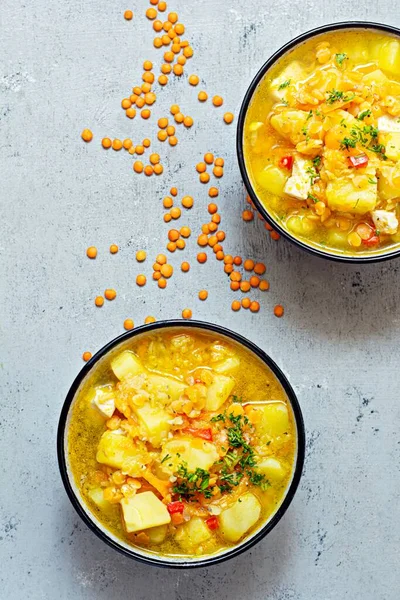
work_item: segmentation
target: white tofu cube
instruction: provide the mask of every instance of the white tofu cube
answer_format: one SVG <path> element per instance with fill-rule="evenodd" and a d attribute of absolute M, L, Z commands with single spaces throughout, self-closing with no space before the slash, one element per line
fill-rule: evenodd
<path fill-rule="evenodd" d="M 171 518 L 166 506 L 156 496 L 153 492 L 148 491 L 131 496 L 123 498 L 120 502 L 122 509 L 126 530 L 129 533 L 167 524 L 171 522 Z"/>
<path fill-rule="evenodd" d="M 398 117 L 388 116 L 390 115 L 385 115 L 378 118 L 378 128 L 379 132 L 384 133 L 393 133 L 397 132 L 400 133 L 400 121 Z"/>
<path fill-rule="evenodd" d="M 92 403 L 97 409 L 104 418 L 110 418 L 113 414 L 115 410 L 115 406 L 114 391 L 112 386 L 104 386 L 95 389 L 92 398 Z"/>
<path fill-rule="evenodd" d="M 311 169 L 314 170 L 312 161 L 303 158 L 299 156 L 296 156 L 293 165 L 292 174 L 287 181 L 284 188 L 285 193 L 299 200 L 306 200 L 311 189 L 311 173 L 306 171 Z"/>
<path fill-rule="evenodd" d="M 372 212 L 372 218 L 376 228 L 380 233 L 388 234 L 390 235 L 396 233 L 398 228 L 399 223 L 397 218 L 394 212 L 383 210 L 376 210 Z"/>

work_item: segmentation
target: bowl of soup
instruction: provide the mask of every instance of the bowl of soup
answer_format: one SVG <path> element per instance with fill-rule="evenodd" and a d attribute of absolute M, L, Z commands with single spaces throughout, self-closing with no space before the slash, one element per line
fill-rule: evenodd
<path fill-rule="evenodd" d="M 292 500 L 300 479 L 304 458 L 305 437 L 302 415 L 297 399 L 287 379 L 272 359 L 250 341 L 222 327 L 201 322 L 164 321 L 137 328 L 122 335 L 103 348 L 85 365 L 72 385 L 63 406 L 58 429 L 58 457 L 62 479 L 71 502 L 86 524 L 103 540 L 126 555 L 148 564 L 169 567 L 195 567 L 213 564 L 237 555 L 259 541 L 278 523 Z"/>
<path fill-rule="evenodd" d="M 284 46 L 267 61 L 253 80 L 243 102 L 238 124 L 237 149 L 242 175 L 252 201 L 266 221 L 288 239 L 304 249 L 323 257 L 349 262 L 370 262 L 399 256 L 400 249 L 400 30 L 390 26 L 356 22 L 327 25 L 303 34 Z"/>

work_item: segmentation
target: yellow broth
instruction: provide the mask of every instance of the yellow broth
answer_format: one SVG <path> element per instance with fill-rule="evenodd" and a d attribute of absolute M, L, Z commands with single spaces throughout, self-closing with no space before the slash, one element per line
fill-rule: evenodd
<path fill-rule="evenodd" d="M 400 243 L 399 219 L 400 181 L 400 40 L 388 34 L 371 30 L 344 30 L 324 34 L 311 38 L 288 52 L 272 66 L 256 88 L 246 115 L 244 130 L 244 156 L 251 183 L 259 199 L 273 219 L 291 235 L 310 245 L 335 254 L 356 255 L 370 255 L 394 250 Z"/>
<path fill-rule="evenodd" d="M 69 465 L 84 502 L 106 528 L 125 542 L 148 552 L 171 557 L 183 556 L 190 557 L 209 555 L 237 545 L 271 518 L 282 503 L 293 473 L 297 444 L 296 431 L 292 410 L 282 387 L 270 369 L 248 350 L 231 341 L 213 334 L 178 328 L 171 331 L 143 334 L 131 340 L 128 345 L 111 353 L 96 364 L 91 375 L 78 393 L 71 410 L 67 441 Z"/>

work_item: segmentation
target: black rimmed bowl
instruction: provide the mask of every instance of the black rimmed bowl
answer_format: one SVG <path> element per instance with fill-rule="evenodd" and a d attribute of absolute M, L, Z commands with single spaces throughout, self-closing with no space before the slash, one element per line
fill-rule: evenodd
<path fill-rule="evenodd" d="M 311 38 L 319 36 L 325 33 L 342 30 L 360 30 L 365 29 L 384 32 L 400 37 L 400 29 L 389 25 L 363 21 L 348 21 L 324 25 L 303 33 L 283 46 L 268 59 L 255 76 L 246 93 L 242 104 L 238 120 L 236 144 L 240 170 L 246 188 L 256 208 L 265 220 L 284 237 L 297 246 L 314 255 L 340 262 L 351 263 L 371 263 L 391 259 L 400 256 L 400 244 L 393 248 L 386 251 L 360 255 L 350 255 L 343 253 L 330 252 L 296 237 L 283 227 L 270 214 L 259 198 L 252 184 L 246 165 L 244 153 L 244 127 L 249 105 L 258 86 L 272 66 L 287 53 Z"/>
<path fill-rule="evenodd" d="M 305 449 L 305 432 L 301 410 L 295 394 L 285 375 L 270 357 L 257 346 L 242 336 L 222 327 L 205 322 L 195 321 L 169 320 L 142 326 L 125 333 L 113 340 L 96 353 L 90 361 L 83 367 L 70 388 L 61 411 L 57 435 L 57 449 L 60 472 L 67 493 L 77 513 L 94 533 L 107 544 L 125 555 L 147 564 L 163 567 L 180 568 L 188 568 L 208 566 L 219 563 L 240 554 L 254 545 L 270 532 L 281 519 L 291 502 L 298 486 L 303 468 Z M 297 440 L 296 453 L 292 476 L 281 504 L 271 518 L 261 526 L 243 542 L 223 552 L 208 556 L 195 558 L 174 558 L 156 554 L 128 544 L 106 529 L 85 503 L 76 484 L 69 464 L 68 453 L 68 432 L 72 409 L 77 395 L 98 362 L 102 360 L 112 351 L 129 346 L 130 340 L 138 336 L 159 330 L 174 330 L 196 330 L 215 334 L 223 339 L 232 340 L 252 352 L 256 360 L 260 360 L 269 368 L 283 388 L 291 407 L 296 428 Z"/>

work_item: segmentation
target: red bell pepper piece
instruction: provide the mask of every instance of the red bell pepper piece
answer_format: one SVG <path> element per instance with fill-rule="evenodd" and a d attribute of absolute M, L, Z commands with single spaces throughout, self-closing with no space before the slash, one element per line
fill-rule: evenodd
<path fill-rule="evenodd" d="M 368 164 L 368 157 L 365 153 L 361 153 L 361 154 L 354 156 L 350 156 L 349 158 L 350 165 L 356 168 L 362 168 L 367 166 Z"/>
<path fill-rule="evenodd" d="M 212 441 L 213 440 L 212 431 L 211 429 L 201 429 L 191 428 L 187 428 L 183 431 L 189 433 L 195 437 L 198 437 L 208 441 Z"/>
<path fill-rule="evenodd" d="M 372 247 L 377 245 L 378 243 L 379 245 L 380 240 L 379 236 L 375 234 L 374 234 L 367 240 L 363 240 L 362 243 L 368 247 Z"/>
<path fill-rule="evenodd" d="M 287 156 L 282 157 L 279 162 L 279 166 L 283 168 L 285 168 L 289 170 L 292 170 L 294 159 L 295 158 L 291 155 L 287 155 Z"/>
<path fill-rule="evenodd" d="M 216 516 L 212 516 L 206 520 L 206 524 L 209 528 L 211 530 L 215 530 L 219 528 L 219 524 L 218 520 Z"/>
<path fill-rule="evenodd" d="M 182 502 L 178 501 L 175 501 L 168 504 L 167 505 L 167 509 L 170 514 L 183 513 L 184 509 L 184 505 Z"/>

